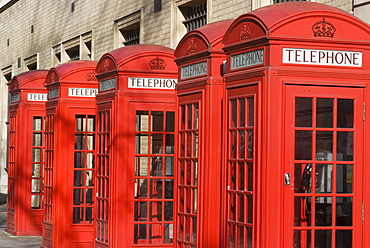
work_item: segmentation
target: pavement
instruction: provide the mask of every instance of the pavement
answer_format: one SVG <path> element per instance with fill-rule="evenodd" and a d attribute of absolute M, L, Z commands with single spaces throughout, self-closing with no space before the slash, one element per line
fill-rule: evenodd
<path fill-rule="evenodd" d="M 3 204 L 1 205 L 0 206 L 0 248 L 40 248 L 42 242 L 42 238 L 38 236 L 14 236 L 10 234 L 5 232 L 6 224 L 6 218 L 7 204 Z"/>

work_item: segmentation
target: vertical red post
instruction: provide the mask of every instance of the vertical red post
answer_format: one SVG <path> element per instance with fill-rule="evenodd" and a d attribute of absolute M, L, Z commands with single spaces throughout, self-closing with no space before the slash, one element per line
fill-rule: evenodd
<path fill-rule="evenodd" d="M 131 247 L 173 247 L 174 225 L 174 186 L 175 182 L 174 151 L 174 137 L 175 87 L 177 83 L 177 67 L 174 61 L 173 50 L 162 46 L 152 45 L 135 45 L 115 50 L 102 56 L 97 66 L 97 77 L 99 81 L 99 93 L 97 97 L 98 111 L 97 168 L 97 195 L 96 238 L 95 247 L 108 247 L 112 248 Z"/>
<path fill-rule="evenodd" d="M 10 95 L 9 118 L 9 131 L 8 138 L 9 142 L 8 151 L 8 198 L 7 221 L 6 231 L 14 235 L 20 235 L 41 236 L 42 232 L 43 214 L 43 181 L 44 153 L 44 141 L 43 137 L 45 112 L 46 90 L 43 86 L 47 71 L 40 70 L 27 72 L 17 75 L 11 80 L 9 88 Z"/>
<path fill-rule="evenodd" d="M 42 247 L 58 247 L 63 248 L 68 247 L 89 248 L 93 246 L 94 236 L 93 214 L 95 202 L 94 176 L 95 170 L 95 137 L 96 127 L 95 123 L 96 105 L 95 98 L 97 91 L 97 82 L 95 74 L 96 61 L 73 61 L 58 66 L 49 70 L 45 83 L 48 93 L 48 100 L 46 104 L 46 125 L 45 132 L 46 148 L 45 177 L 44 226 Z"/>
<path fill-rule="evenodd" d="M 224 200 L 221 194 L 223 185 L 222 170 L 222 155 L 221 151 L 223 139 L 221 134 L 222 126 L 222 107 L 225 89 L 222 75 L 226 58 L 222 48 L 222 40 L 224 33 L 232 22 L 230 19 L 203 26 L 186 34 L 175 50 L 176 62 L 179 67 L 179 83 L 177 89 L 178 133 L 178 147 L 177 160 L 179 171 L 178 175 L 177 202 L 177 247 L 186 247 L 190 246 L 203 247 L 224 247 L 221 242 L 221 222 L 223 215 L 221 202 Z"/>

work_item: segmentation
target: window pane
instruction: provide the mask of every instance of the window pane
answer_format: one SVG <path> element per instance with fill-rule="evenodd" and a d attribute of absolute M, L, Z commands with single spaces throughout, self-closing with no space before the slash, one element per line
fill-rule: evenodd
<path fill-rule="evenodd" d="M 163 124 L 164 113 L 159 111 L 153 111 L 152 114 L 152 131 L 158 132 L 163 131 Z"/>
<path fill-rule="evenodd" d="M 319 127 L 333 127 L 333 99 L 329 98 L 319 98 L 317 99 L 316 114 L 317 114 L 316 119 L 316 126 Z"/>
<path fill-rule="evenodd" d="M 337 122 L 338 128 L 353 128 L 354 107 L 354 100 L 352 99 L 338 99 L 338 110 L 337 117 L 338 115 L 338 120 Z"/>
<path fill-rule="evenodd" d="M 310 131 L 296 131 L 295 134 L 295 159 L 298 160 L 308 160 L 312 159 L 312 132 Z"/>
<path fill-rule="evenodd" d="M 311 127 L 312 125 L 312 98 L 308 98 L 298 97 L 296 98 L 295 109 L 295 116 L 296 120 L 295 125 L 297 127 Z"/>

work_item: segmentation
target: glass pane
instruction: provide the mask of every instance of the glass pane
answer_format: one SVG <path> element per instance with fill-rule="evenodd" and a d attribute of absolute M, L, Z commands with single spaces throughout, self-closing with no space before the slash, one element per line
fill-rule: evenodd
<path fill-rule="evenodd" d="M 329 98 L 318 98 L 317 100 L 316 113 L 316 126 L 319 127 L 333 127 L 333 99 Z"/>
<path fill-rule="evenodd" d="M 74 170 L 74 186 L 80 187 L 78 186 L 84 186 L 84 171 L 82 170 Z"/>
<path fill-rule="evenodd" d="M 353 198 L 351 197 L 337 197 L 336 200 L 336 226 L 351 226 L 353 225 L 352 220 L 352 216 Z"/>
<path fill-rule="evenodd" d="M 165 173 L 166 171 L 165 175 L 168 176 L 173 176 L 174 174 L 174 157 L 165 157 L 166 164 Z"/>
<path fill-rule="evenodd" d="M 86 186 L 90 187 L 93 186 L 93 171 L 91 170 L 87 170 L 86 173 Z"/>
<path fill-rule="evenodd" d="M 163 152 L 163 135 L 161 134 L 152 134 L 151 137 L 151 154 L 162 154 Z"/>
<path fill-rule="evenodd" d="M 337 193 L 353 193 L 353 165 L 350 164 L 346 165 L 338 164 L 336 170 L 336 189 Z"/>
<path fill-rule="evenodd" d="M 32 162 L 41 162 L 41 148 L 33 148 L 32 151 L 33 151 L 33 155 Z"/>
<path fill-rule="evenodd" d="M 73 199 L 73 204 L 75 205 L 79 205 L 84 203 L 85 202 L 84 199 L 85 199 L 84 194 L 84 189 L 74 189 L 73 192 L 74 192 Z"/>
<path fill-rule="evenodd" d="M 238 163 L 238 189 L 240 190 L 244 190 L 244 173 L 245 167 L 244 169 L 244 164 L 245 163 L 242 162 Z"/>
<path fill-rule="evenodd" d="M 181 113 L 181 117 L 180 130 L 184 130 L 185 128 L 185 120 L 186 112 L 185 105 L 181 105 L 180 107 Z"/>
<path fill-rule="evenodd" d="M 315 248 L 332 248 L 332 231 L 330 230 L 316 230 L 315 233 Z"/>
<path fill-rule="evenodd" d="M 33 164 L 32 167 L 32 177 L 42 177 L 42 169 L 41 171 L 42 165 L 40 164 Z"/>
<path fill-rule="evenodd" d="M 298 160 L 311 160 L 312 158 L 312 131 L 295 131 L 295 159 Z"/>
<path fill-rule="evenodd" d="M 248 125 L 249 127 L 253 127 L 254 125 L 254 98 L 252 97 L 248 98 L 247 97 L 248 105 Z"/>
<path fill-rule="evenodd" d="M 312 98 L 308 98 L 298 97 L 296 98 L 295 109 L 295 126 L 298 127 L 311 127 L 312 125 Z"/>
<path fill-rule="evenodd" d="M 94 141 L 94 134 L 88 134 L 87 139 L 87 150 L 94 150 L 95 146 Z"/>
<path fill-rule="evenodd" d="M 230 127 L 236 127 L 237 114 L 235 113 L 237 113 L 236 110 L 236 100 L 234 99 L 230 101 L 231 105 L 231 120 Z"/>
<path fill-rule="evenodd" d="M 236 131 L 231 131 L 230 134 L 230 158 L 236 158 L 236 142 L 237 144 L 236 139 L 237 139 L 236 136 Z"/>
<path fill-rule="evenodd" d="M 80 152 L 75 152 L 74 161 L 74 168 L 84 168 L 84 153 Z"/>
<path fill-rule="evenodd" d="M 87 131 L 90 132 L 94 132 L 95 130 L 95 116 L 93 116 L 89 115 L 88 118 L 88 126 Z"/>
<path fill-rule="evenodd" d="M 246 163 L 248 168 L 247 167 L 248 176 L 247 180 L 248 184 L 246 188 L 247 188 L 248 191 L 252 191 L 253 189 L 253 162 L 248 162 Z"/>
<path fill-rule="evenodd" d="M 311 217 L 309 209 L 310 209 L 311 198 L 307 197 L 303 197 L 299 196 L 300 197 L 294 197 L 294 226 L 310 226 L 310 222 L 309 221 Z"/>
<path fill-rule="evenodd" d="M 33 146 L 42 146 L 42 133 L 33 133 Z"/>
<path fill-rule="evenodd" d="M 337 246 L 335 247 L 342 248 L 351 248 L 352 246 L 352 230 L 336 230 L 336 242 Z"/>
<path fill-rule="evenodd" d="M 91 223 L 92 219 L 93 221 L 92 214 L 92 208 L 90 207 L 86 207 L 85 210 L 86 211 L 85 220 Z"/>
<path fill-rule="evenodd" d="M 152 114 L 152 131 L 156 131 L 160 132 L 163 131 L 163 125 L 164 113 L 161 111 L 153 111 Z"/>
<path fill-rule="evenodd" d="M 148 172 L 148 158 L 146 157 L 136 157 L 135 170 L 135 176 L 147 176 Z"/>
<path fill-rule="evenodd" d="M 238 216 L 237 220 L 242 223 L 244 223 L 245 219 L 244 221 L 245 216 L 244 211 L 247 210 L 245 204 L 245 200 L 244 200 L 245 195 L 243 194 L 239 194 L 237 195 L 238 199 Z"/>
<path fill-rule="evenodd" d="M 316 212 L 315 217 L 315 225 L 318 226 L 331 226 L 332 224 L 332 197 L 318 197 L 316 198 L 315 207 Z"/>
<path fill-rule="evenodd" d="M 150 235 L 149 233 L 150 241 L 148 241 L 152 244 L 158 244 L 162 243 L 162 224 L 149 224 Z"/>
<path fill-rule="evenodd" d="M 86 168 L 90 169 L 94 168 L 94 154 L 92 153 L 87 153 L 86 155 L 87 157 L 87 161 Z"/>
<path fill-rule="evenodd" d="M 242 98 L 240 99 L 239 100 L 239 127 L 244 127 L 245 125 L 245 100 L 246 99 Z"/>
<path fill-rule="evenodd" d="M 84 208 L 76 207 L 74 207 L 73 210 L 73 223 L 76 224 L 81 222 L 82 221 L 83 221 L 82 217 L 84 214 Z"/>
<path fill-rule="evenodd" d="M 31 208 L 35 209 L 39 209 L 40 207 L 40 200 L 41 196 L 39 195 L 31 195 Z"/>
<path fill-rule="evenodd" d="M 166 112 L 166 132 L 174 132 L 174 121 L 175 123 L 174 116 L 174 112 Z"/>
<path fill-rule="evenodd" d="M 237 163 L 233 162 L 231 164 L 230 162 L 229 176 L 230 180 L 229 178 L 228 189 L 231 190 L 235 190 L 236 188 L 236 164 Z"/>
<path fill-rule="evenodd" d="M 39 179 L 32 179 L 32 193 L 40 193 L 41 191 L 41 180 Z"/>
<path fill-rule="evenodd" d="M 238 234 L 238 246 L 236 247 L 242 248 L 244 247 L 245 237 L 245 228 L 243 226 L 239 226 L 238 229 L 239 229 Z"/>
<path fill-rule="evenodd" d="M 193 128 L 192 124 L 193 118 L 192 120 L 193 114 L 192 116 L 193 112 L 192 114 L 193 110 L 192 112 L 192 106 L 193 105 L 189 104 L 187 106 L 187 129 L 191 129 Z"/>
<path fill-rule="evenodd" d="M 353 141 L 354 132 L 338 132 L 337 135 L 337 160 L 342 161 L 353 161 L 353 155 L 354 143 L 353 145 L 354 139 Z"/>
<path fill-rule="evenodd" d="M 300 163 L 296 163 L 294 169 L 294 189 L 296 193 L 311 192 L 310 188 L 311 186 L 311 181 L 312 175 L 311 177 L 312 169 L 312 164 Z"/>
<path fill-rule="evenodd" d="M 254 131 L 252 130 L 248 130 L 248 138 L 247 136 L 248 140 L 248 145 L 247 147 L 248 151 L 247 149 L 248 155 L 247 153 L 247 158 L 252 159 L 253 159 L 253 137 Z"/>
<path fill-rule="evenodd" d="M 171 201 L 166 201 L 164 202 L 165 206 L 164 212 L 165 214 L 165 221 L 171 221 L 173 218 L 173 202 Z"/>
<path fill-rule="evenodd" d="M 165 199 L 173 199 L 173 179 L 166 179 L 165 184 Z"/>
<path fill-rule="evenodd" d="M 338 99 L 338 111 L 337 115 L 338 117 L 337 124 L 338 128 L 353 128 L 354 107 L 354 100 L 352 99 Z"/>
<path fill-rule="evenodd" d="M 33 124 L 33 130 L 36 131 L 42 131 L 42 117 L 34 117 Z"/>
<path fill-rule="evenodd" d="M 246 211 L 248 215 L 247 222 L 247 223 L 252 224 L 253 220 L 253 195 L 247 195 L 248 207 L 248 209 Z"/>
<path fill-rule="evenodd" d="M 316 193 L 331 193 L 332 191 L 332 181 L 333 165 L 329 164 L 316 164 L 316 174 L 315 172 L 316 178 Z"/>
<path fill-rule="evenodd" d="M 316 160 L 319 161 L 333 161 L 333 132 L 329 131 L 318 131 L 316 135 Z"/>
<path fill-rule="evenodd" d="M 166 148 L 165 153 L 168 154 L 174 154 L 174 135 L 172 134 L 166 134 L 165 138 L 166 138 L 165 142 L 166 144 Z"/>
<path fill-rule="evenodd" d="M 85 138 L 86 138 L 84 134 L 75 134 L 75 149 L 78 150 L 84 150 L 85 148 Z"/>
<path fill-rule="evenodd" d="M 311 231 L 309 230 L 305 231 L 307 230 L 298 231 L 300 230 L 295 230 L 294 233 L 294 242 L 293 247 L 296 248 L 307 248 L 311 247 Z"/>
<path fill-rule="evenodd" d="M 86 131 L 86 129 L 85 116 L 77 115 L 76 118 L 76 131 Z"/>
<path fill-rule="evenodd" d="M 139 154 L 147 154 L 148 152 L 148 138 L 147 134 L 137 134 L 136 137 L 136 153 Z"/>
<path fill-rule="evenodd" d="M 163 243 L 168 244 L 172 244 L 173 234 L 173 224 L 165 224 L 165 242 Z"/>
<path fill-rule="evenodd" d="M 239 150 L 238 158 L 244 158 L 245 152 L 245 139 L 244 130 L 240 130 L 239 132 L 238 130 L 239 142 L 239 147 L 238 152 Z"/>
<path fill-rule="evenodd" d="M 144 239 L 145 241 L 147 238 L 147 232 L 146 228 L 147 224 L 134 224 L 134 244 L 138 244 L 140 240 Z"/>
<path fill-rule="evenodd" d="M 137 111 L 136 114 L 136 131 L 148 131 L 148 127 L 149 123 L 148 124 L 149 119 L 148 115 L 148 111 Z"/>
<path fill-rule="evenodd" d="M 194 106 L 194 129 L 198 129 L 199 125 L 199 110 L 198 103 L 195 103 Z"/>
<path fill-rule="evenodd" d="M 151 164 L 150 175 L 156 177 L 162 176 L 163 174 L 163 169 L 162 165 L 163 157 L 161 156 L 157 156 L 152 158 L 151 159 Z"/>

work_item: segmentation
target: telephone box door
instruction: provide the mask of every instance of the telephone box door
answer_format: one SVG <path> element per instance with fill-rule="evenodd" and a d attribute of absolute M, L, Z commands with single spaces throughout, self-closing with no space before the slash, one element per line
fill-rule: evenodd
<path fill-rule="evenodd" d="M 286 146 L 284 180 L 285 187 L 284 212 L 285 216 L 284 227 L 284 247 L 305 248 L 348 248 L 362 247 L 362 215 L 363 201 L 362 197 L 363 153 L 363 97 L 364 92 L 362 88 L 327 87 L 287 86 L 286 103 Z"/>

